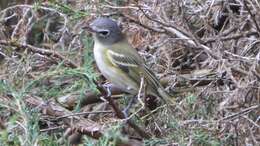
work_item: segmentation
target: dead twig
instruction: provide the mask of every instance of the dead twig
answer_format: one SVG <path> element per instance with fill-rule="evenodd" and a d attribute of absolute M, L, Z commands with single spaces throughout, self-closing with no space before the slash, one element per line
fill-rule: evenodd
<path fill-rule="evenodd" d="M 118 106 L 111 97 L 111 95 L 107 95 L 107 94 L 109 91 L 108 92 L 101 86 L 96 83 L 98 88 L 103 95 L 104 99 L 107 100 L 108 104 L 111 106 L 115 113 L 117 117 L 121 119 L 125 119 L 125 115 L 124 114 L 120 109 Z M 130 119 L 125 121 L 127 122 L 126 123 L 132 128 L 141 136 L 144 138 L 150 138 L 151 136 L 147 132 L 137 125 Z"/>
<path fill-rule="evenodd" d="M 43 49 L 45 48 L 40 48 L 27 44 L 22 44 L 18 42 L 14 41 L 10 41 L 0 40 L 0 45 L 9 46 L 19 48 L 27 49 L 32 52 L 37 53 L 44 55 L 56 57 L 57 58 L 61 60 L 59 61 L 64 61 L 64 64 L 69 67 L 73 68 L 77 68 L 79 66 L 67 58 L 57 52 L 51 50 Z"/>
<path fill-rule="evenodd" d="M 84 115 L 95 114 L 110 113 L 114 112 L 112 111 L 92 111 L 90 112 L 86 112 L 74 113 L 66 115 L 61 116 L 56 118 L 56 120 L 58 120 L 69 117 L 74 116 L 79 116 Z"/>
<path fill-rule="evenodd" d="M 211 57 L 215 59 L 219 59 L 219 56 L 216 56 L 212 49 L 207 46 L 202 44 L 198 41 L 195 39 L 194 41 L 194 37 L 190 37 L 190 36 L 184 29 L 178 28 L 181 26 L 173 26 L 175 25 L 165 23 L 156 19 L 151 18 L 141 7 L 141 6 L 137 4 L 137 6 L 141 12 L 142 12 L 144 16 L 150 20 L 159 24 L 162 26 L 162 30 L 163 29 L 170 35 L 174 37 L 176 36 L 181 38 L 182 39 L 183 39 L 190 44 L 195 47 L 204 49 Z"/>
<path fill-rule="evenodd" d="M 230 115 L 227 116 L 222 118 L 223 119 L 219 119 L 219 122 L 227 120 L 233 119 L 242 115 L 248 114 L 250 112 L 256 109 L 259 109 L 260 105 L 256 105 L 249 107 L 245 109 L 244 109 L 241 111 L 237 113 Z"/>
<path fill-rule="evenodd" d="M 255 36 L 259 36 L 258 32 L 246 32 L 244 33 L 233 35 L 221 37 L 217 37 L 207 38 L 203 41 L 203 44 L 214 43 L 212 42 L 222 41 L 226 41 L 239 39 L 245 37 Z"/>
<path fill-rule="evenodd" d="M 247 4 L 246 0 L 243 0 L 244 5 L 246 9 L 249 13 L 252 19 L 252 20 L 254 23 L 259 35 L 260 35 L 260 29 L 258 24 L 255 18 L 255 17 L 252 13 L 250 9 Z"/>

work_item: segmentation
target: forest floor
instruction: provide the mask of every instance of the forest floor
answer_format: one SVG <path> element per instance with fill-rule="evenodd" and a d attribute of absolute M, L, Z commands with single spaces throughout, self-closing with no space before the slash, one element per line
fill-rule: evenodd
<path fill-rule="evenodd" d="M 260 145 L 260 22 L 260 3 L 256 0 L 228 0 L 224 1 L 216 0 L 138 0 L 81 0 L 77 1 L 53 0 L 44 2 L 11 4 L 4 9 L 1 5 L 0 18 L 0 146 L 67 145 L 108 146 L 171 146 L 176 145 L 225 146 L 252 146 Z M 109 17 L 117 21 L 133 47 L 136 48 L 147 64 L 160 80 L 166 91 L 172 95 L 173 105 L 168 106 L 164 105 L 154 97 L 144 97 L 141 101 L 137 100 L 129 111 L 130 117 L 125 119 L 121 112 L 133 97 L 121 91 L 109 83 L 99 72 L 93 58 L 93 40 L 91 34 L 81 28 L 87 25 L 97 17 Z M 107 84 L 111 85 L 111 96 L 107 96 Z M 146 103 L 143 107 L 141 102 Z"/>

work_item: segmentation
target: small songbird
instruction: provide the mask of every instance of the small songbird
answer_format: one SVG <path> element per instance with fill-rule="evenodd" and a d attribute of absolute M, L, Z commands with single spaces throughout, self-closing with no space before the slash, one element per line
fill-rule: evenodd
<path fill-rule="evenodd" d="M 146 91 L 148 95 L 152 95 L 161 98 L 166 104 L 170 104 L 172 102 L 168 95 L 154 74 L 145 64 L 144 60 L 140 57 L 138 53 L 128 42 L 126 38 L 119 27 L 116 22 L 108 18 L 98 18 L 89 25 L 87 29 L 93 34 L 94 40 L 94 57 L 97 65 L 100 71 L 104 76 L 107 79 L 119 88 L 124 91 L 133 95 L 137 95 L 140 86 L 141 78 L 145 79 L 146 87 Z"/>

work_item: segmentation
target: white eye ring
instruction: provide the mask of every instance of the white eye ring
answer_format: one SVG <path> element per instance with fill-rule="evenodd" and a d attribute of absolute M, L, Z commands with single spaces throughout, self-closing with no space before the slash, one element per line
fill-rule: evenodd
<path fill-rule="evenodd" d="M 98 32 L 101 36 L 108 36 L 110 32 L 107 30 L 103 30 Z"/>

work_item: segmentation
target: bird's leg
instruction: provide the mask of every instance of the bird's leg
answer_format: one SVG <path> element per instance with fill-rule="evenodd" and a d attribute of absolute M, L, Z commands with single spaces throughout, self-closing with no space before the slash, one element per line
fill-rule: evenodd
<path fill-rule="evenodd" d="M 111 87 L 112 85 L 108 83 L 106 83 L 103 85 L 106 90 L 106 96 L 109 97 L 112 95 L 111 91 Z"/>
<path fill-rule="evenodd" d="M 101 100 L 105 102 L 108 101 L 104 98 L 109 97 L 112 95 L 111 91 L 111 87 L 112 85 L 108 83 L 104 83 L 106 84 L 103 84 L 103 89 L 105 89 L 104 93 L 105 92 L 106 92 L 104 96 L 100 97 Z"/>
<path fill-rule="evenodd" d="M 126 119 L 128 116 L 128 112 L 130 108 L 131 108 L 135 101 L 137 96 L 133 96 L 130 100 L 126 108 L 124 108 L 123 113 Z"/>

